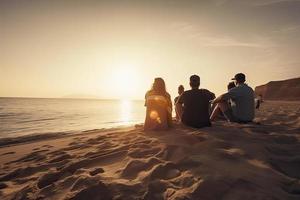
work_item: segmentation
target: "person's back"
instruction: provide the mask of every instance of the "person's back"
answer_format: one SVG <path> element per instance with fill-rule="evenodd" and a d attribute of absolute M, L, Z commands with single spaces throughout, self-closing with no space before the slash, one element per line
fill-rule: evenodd
<path fill-rule="evenodd" d="M 254 108 L 255 110 L 254 103 L 255 105 L 254 96 L 254 92 L 252 88 L 245 84 L 246 78 L 245 74 L 241 73 L 238 73 L 231 79 L 235 81 L 236 87 L 232 88 L 226 93 L 221 95 L 214 100 L 212 104 L 216 105 L 210 117 L 211 121 L 214 121 L 219 114 L 223 113 L 227 120 L 231 122 L 246 123 L 250 122 L 254 119 L 255 113 Z M 229 105 L 228 100 L 230 100 L 230 104 Z"/>
<path fill-rule="evenodd" d="M 154 88 L 147 92 L 145 96 L 145 105 L 147 108 L 146 113 L 146 117 L 144 126 L 144 130 L 164 130 L 170 127 L 172 122 L 171 121 L 172 104 L 171 101 L 170 96 L 165 90 L 165 86 L 164 81 L 160 78 L 155 78 Z M 156 89 L 156 85 L 161 85 L 163 86 L 159 86 L 163 88 L 163 92 L 159 91 Z"/>
<path fill-rule="evenodd" d="M 212 93 L 205 89 L 193 89 L 187 91 L 183 93 L 181 99 L 180 97 L 180 101 L 184 104 L 184 107 L 182 117 L 182 122 L 187 125 L 198 128 L 211 125 L 209 118 L 209 106 L 210 102 L 213 98 L 213 97 Z"/>
<path fill-rule="evenodd" d="M 252 88 L 245 84 L 240 84 L 236 87 L 231 89 L 229 92 L 232 102 L 231 106 L 233 113 L 233 114 L 237 119 L 239 121 L 245 122 L 254 120 L 253 119 L 255 114 L 254 108 L 255 108 L 254 96 L 254 92 Z"/>
<path fill-rule="evenodd" d="M 210 100 L 214 99 L 214 94 L 209 91 L 205 89 L 199 89 L 200 83 L 200 77 L 196 75 L 194 75 L 190 77 L 190 85 L 192 89 L 184 92 L 179 98 L 176 104 L 176 107 L 178 107 L 178 110 L 182 110 L 181 113 L 181 121 L 186 125 L 194 127 L 199 128 L 207 126 L 211 126 L 209 115 Z"/>

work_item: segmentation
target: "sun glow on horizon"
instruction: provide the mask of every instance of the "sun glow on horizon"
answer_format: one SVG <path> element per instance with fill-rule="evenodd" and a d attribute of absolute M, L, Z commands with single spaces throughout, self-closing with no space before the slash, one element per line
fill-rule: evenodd
<path fill-rule="evenodd" d="M 300 4 L 296 1 L 280 0 L 252 0 L 236 1 L 214 0 L 190 1 L 175 0 L 169 1 L 64 1 L 25 1 L 17 0 L 13 1 L 0 1 L 0 97 L 14 97 L 57 98 L 68 96 L 89 96 L 103 99 L 142 100 L 152 84 L 155 77 L 162 77 L 165 81 L 167 89 L 173 99 L 177 95 L 177 86 L 182 85 L 189 90 L 189 78 L 193 73 L 201 77 L 201 87 L 208 89 L 218 95 L 227 91 L 226 85 L 236 73 L 243 72 L 247 77 L 247 84 L 253 88 L 273 80 L 283 80 L 300 76 L 299 64 L 300 60 L 298 55 L 300 50 L 299 40 L 300 28 Z"/>
<path fill-rule="evenodd" d="M 115 68 L 112 72 L 112 80 L 111 89 L 113 89 L 119 95 L 120 99 L 124 100 L 124 101 L 129 99 L 133 97 L 137 89 L 139 85 L 139 79 L 140 81 L 139 75 L 137 71 L 137 69 L 134 65 L 126 63 L 124 63 Z"/>

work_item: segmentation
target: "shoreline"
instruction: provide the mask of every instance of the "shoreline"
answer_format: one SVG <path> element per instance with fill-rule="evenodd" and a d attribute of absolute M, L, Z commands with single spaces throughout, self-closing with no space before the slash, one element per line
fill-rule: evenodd
<path fill-rule="evenodd" d="M 35 133 L 26 135 L 10 137 L 0 137 L 0 148 L 10 145 L 23 144 L 21 143 L 39 141 L 45 139 L 54 139 L 72 136 L 73 135 L 78 135 L 85 134 L 91 132 L 103 132 L 121 129 L 124 128 L 134 127 L 139 126 L 143 126 L 143 125 L 142 121 L 141 123 L 131 123 L 127 125 L 118 125 L 116 126 L 99 128 L 95 129 L 79 130 L 68 131 L 56 132 Z M 261 106 L 263 106 L 266 104 L 299 104 L 299 110 L 300 108 L 300 101 L 294 101 L 270 100 L 266 100 L 264 101 L 263 101 Z M 253 120 L 260 122 L 260 117 L 256 116 L 257 117 Z M 257 109 L 256 112 L 260 112 Z"/>

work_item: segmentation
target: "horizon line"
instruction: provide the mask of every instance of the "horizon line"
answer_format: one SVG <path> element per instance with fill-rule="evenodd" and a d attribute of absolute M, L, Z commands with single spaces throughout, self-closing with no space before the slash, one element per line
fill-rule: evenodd
<path fill-rule="evenodd" d="M 36 97 L 20 96 L 0 96 L 0 98 L 18 98 L 22 99 L 20 98 L 27 99 L 68 99 L 73 100 L 71 99 L 76 100 L 98 100 L 115 101 L 127 101 L 125 100 L 132 101 L 143 101 L 143 99 L 134 99 L 118 98 L 86 98 L 82 97 L 84 98 L 77 97 L 79 98 L 73 97 L 68 98 L 70 97 Z"/>

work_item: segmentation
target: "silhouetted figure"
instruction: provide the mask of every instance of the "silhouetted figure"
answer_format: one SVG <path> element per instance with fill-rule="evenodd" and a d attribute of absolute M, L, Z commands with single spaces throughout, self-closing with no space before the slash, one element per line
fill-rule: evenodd
<path fill-rule="evenodd" d="M 258 95 L 255 100 L 256 101 L 256 105 L 255 108 L 258 109 L 259 109 L 262 102 L 263 102 L 262 97 L 262 95 Z"/>
<path fill-rule="evenodd" d="M 227 90 L 229 91 L 231 89 L 236 87 L 235 83 L 234 82 L 234 81 L 230 82 L 229 82 L 227 86 Z"/>
<path fill-rule="evenodd" d="M 193 127 L 198 128 L 209 126 L 211 126 L 210 120 L 209 117 L 209 107 L 210 101 L 214 99 L 216 97 L 213 93 L 206 89 L 199 89 L 200 83 L 200 77 L 196 75 L 192 75 L 190 78 L 190 85 L 192 89 L 184 92 L 179 98 L 177 102 L 176 103 L 176 108 L 178 112 L 178 114 L 183 124 Z"/>
<path fill-rule="evenodd" d="M 144 126 L 144 130 L 165 130 L 171 126 L 172 122 L 172 105 L 171 98 L 169 94 L 166 90 L 165 81 L 161 78 L 155 78 L 152 88 L 152 89 L 147 92 L 145 96 L 145 105 L 147 108 L 146 113 L 146 117 Z"/>
<path fill-rule="evenodd" d="M 246 78 L 243 73 L 239 73 L 231 80 L 235 80 L 236 87 L 230 89 L 227 93 L 223 94 L 214 100 L 212 104 L 216 104 L 213 112 L 210 118 L 212 122 L 216 117 L 222 112 L 228 121 L 233 122 L 244 123 L 251 122 L 254 117 L 254 92 L 252 88 L 245 84 Z M 231 100 L 231 104 L 228 103 L 228 100 Z"/>
<path fill-rule="evenodd" d="M 230 91 L 231 89 L 236 87 L 236 86 L 234 82 L 235 81 L 232 81 L 228 83 L 227 87 L 227 91 Z M 213 104 L 213 101 L 211 101 L 210 114 L 211 115 L 213 111 L 216 106 L 216 104 Z M 223 113 L 220 113 L 220 119 L 225 119 Z M 231 105 L 231 99 L 229 99 L 228 102 L 229 105 Z"/>
<path fill-rule="evenodd" d="M 184 86 L 182 85 L 181 84 L 178 88 L 178 92 L 179 96 L 175 97 L 174 101 L 176 116 L 176 120 L 178 120 L 179 122 L 180 118 L 177 111 L 176 107 L 176 103 L 181 95 L 182 93 L 183 95 L 184 90 Z"/>

